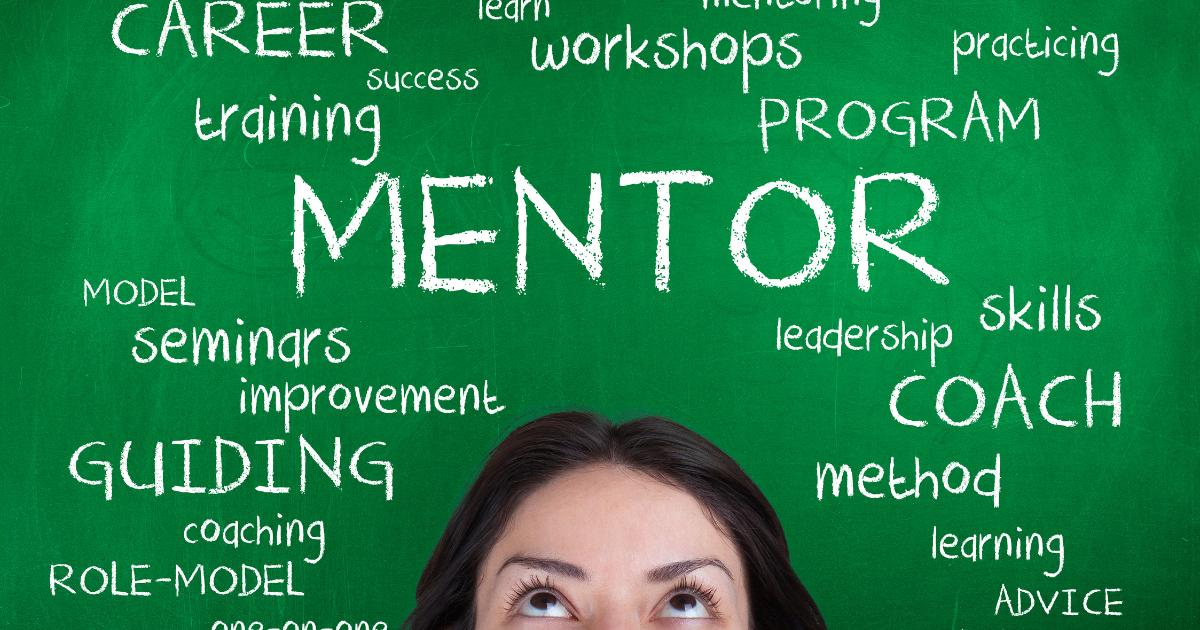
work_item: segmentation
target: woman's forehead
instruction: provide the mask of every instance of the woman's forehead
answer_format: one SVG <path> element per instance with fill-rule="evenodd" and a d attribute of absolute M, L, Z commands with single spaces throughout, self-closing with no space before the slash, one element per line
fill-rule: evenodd
<path fill-rule="evenodd" d="M 505 530 L 491 551 L 483 570 L 497 571 L 503 563 L 514 555 L 533 555 L 571 562 L 592 573 L 609 572 L 625 574 L 643 572 L 670 563 L 699 558 L 717 558 L 733 572 L 740 572 L 737 550 L 732 543 L 712 522 L 703 506 L 689 493 L 629 468 L 609 465 L 599 465 L 579 469 L 556 477 L 525 498 L 517 507 Z"/>

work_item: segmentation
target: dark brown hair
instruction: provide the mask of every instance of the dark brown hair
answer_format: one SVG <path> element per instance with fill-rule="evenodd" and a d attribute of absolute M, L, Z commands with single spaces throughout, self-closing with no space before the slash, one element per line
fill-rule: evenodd
<path fill-rule="evenodd" d="M 590 464 L 613 464 L 633 469 L 694 496 L 739 550 L 746 575 L 752 630 L 805 630 L 826 628 L 815 604 L 791 567 L 784 532 L 775 512 L 759 489 L 727 454 L 691 430 L 666 419 L 649 417 L 615 425 L 589 413 L 565 412 L 544 416 L 516 429 L 494 449 L 468 493 L 451 518 L 418 583 L 415 609 L 404 624 L 410 630 L 473 630 L 475 595 L 479 569 L 519 503 L 543 484 L 568 471 Z"/>

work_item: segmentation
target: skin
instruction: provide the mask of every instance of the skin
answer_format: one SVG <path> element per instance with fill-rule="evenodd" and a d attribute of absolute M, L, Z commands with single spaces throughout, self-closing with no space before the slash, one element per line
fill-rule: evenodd
<path fill-rule="evenodd" d="M 592 466 L 562 475 L 533 493 L 522 503 L 481 567 L 475 601 L 477 630 L 612 630 L 641 628 L 667 630 L 749 630 L 750 611 L 742 564 L 735 546 L 710 520 L 700 503 L 689 494 L 634 471 L 612 466 Z M 519 595 L 527 585 L 537 585 L 532 594 Z M 711 595 L 716 604 L 706 603 L 701 594 Z M 699 590 L 680 589 L 681 581 Z"/>

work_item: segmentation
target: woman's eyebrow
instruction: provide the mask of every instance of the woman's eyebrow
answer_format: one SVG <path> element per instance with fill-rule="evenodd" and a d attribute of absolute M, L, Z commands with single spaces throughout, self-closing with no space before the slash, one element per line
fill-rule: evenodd
<path fill-rule="evenodd" d="M 585 571 L 577 566 L 563 561 L 546 558 L 516 555 L 509 558 L 502 564 L 497 574 L 509 565 L 518 565 L 548 572 L 583 581 L 588 579 Z"/>
<path fill-rule="evenodd" d="M 647 573 L 647 579 L 651 582 L 665 582 L 677 579 L 701 568 L 712 566 L 720 569 L 733 580 L 732 572 L 723 562 L 714 558 L 699 558 L 666 564 L 651 570 Z"/>

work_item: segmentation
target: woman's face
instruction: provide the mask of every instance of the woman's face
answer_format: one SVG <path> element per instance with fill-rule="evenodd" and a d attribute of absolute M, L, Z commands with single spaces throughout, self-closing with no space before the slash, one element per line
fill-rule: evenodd
<path fill-rule="evenodd" d="M 536 491 L 519 505 L 508 526 L 483 563 L 476 593 L 476 630 L 657 628 L 680 630 L 749 630 L 749 601 L 740 557 L 732 542 L 715 527 L 693 496 L 634 471 L 612 466 L 592 466 L 562 475 Z"/>

